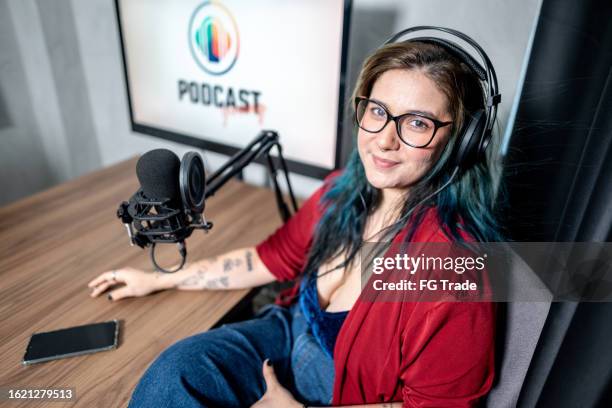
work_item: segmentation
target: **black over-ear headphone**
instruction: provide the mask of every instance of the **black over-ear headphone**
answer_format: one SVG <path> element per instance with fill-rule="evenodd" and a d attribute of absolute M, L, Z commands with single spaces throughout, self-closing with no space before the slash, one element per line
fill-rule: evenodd
<path fill-rule="evenodd" d="M 477 77 L 486 85 L 485 94 L 485 108 L 470 112 L 458 136 L 453 156 L 450 160 L 450 166 L 457 168 L 462 171 L 467 169 L 480 160 L 485 153 L 492 136 L 492 131 L 497 113 L 497 106 L 501 100 L 501 95 L 498 90 L 497 76 L 489 58 L 482 48 L 471 38 L 463 33 L 453 29 L 433 26 L 416 26 L 401 31 L 389 38 L 383 45 L 407 41 L 416 41 L 438 45 L 444 48 L 447 52 L 466 64 Z M 407 35 L 418 31 L 437 31 L 449 34 L 462 40 L 475 50 L 484 64 L 484 67 L 480 64 L 468 53 L 456 43 L 443 38 L 427 36 L 404 39 Z"/>

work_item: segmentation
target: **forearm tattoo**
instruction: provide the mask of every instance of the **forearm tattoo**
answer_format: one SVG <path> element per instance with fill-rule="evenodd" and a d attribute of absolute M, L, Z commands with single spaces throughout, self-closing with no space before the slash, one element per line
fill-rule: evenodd
<path fill-rule="evenodd" d="M 208 268 L 205 266 L 200 266 L 196 272 L 186 277 L 176 285 L 177 288 L 190 289 L 190 288 L 201 289 L 221 289 L 230 287 L 230 276 L 212 277 L 207 275 Z M 221 263 L 221 270 L 225 275 L 235 270 L 246 267 L 246 271 L 250 272 L 254 270 L 253 253 L 250 249 L 244 252 L 244 258 L 238 257 L 231 257 L 218 259 L 217 257 L 209 259 L 209 265 L 214 265 L 217 261 Z"/>
<path fill-rule="evenodd" d="M 207 289 L 216 289 L 227 288 L 229 285 L 229 279 L 226 275 L 221 277 L 215 278 L 209 280 L 205 282 L 204 287 Z"/>
<path fill-rule="evenodd" d="M 251 272 L 253 270 L 252 253 L 251 251 L 246 251 L 245 258 L 246 258 L 247 272 Z"/>
<path fill-rule="evenodd" d="M 223 272 L 226 273 L 243 266 L 243 260 L 239 258 L 228 258 L 223 260 Z M 251 250 L 245 251 L 245 256 L 244 263 L 246 264 L 247 272 L 253 271 L 253 255 Z"/>
<path fill-rule="evenodd" d="M 207 269 L 206 267 L 200 267 L 194 274 L 189 276 L 180 282 L 177 287 L 181 288 L 185 288 L 202 287 L 206 273 Z"/>
<path fill-rule="evenodd" d="M 242 260 L 238 258 L 233 258 L 235 259 L 227 258 L 229 259 L 224 259 L 223 264 L 223 272 L 225 273 L 229 272 L 235 268 L 240 267 L 242 264 Z"/>

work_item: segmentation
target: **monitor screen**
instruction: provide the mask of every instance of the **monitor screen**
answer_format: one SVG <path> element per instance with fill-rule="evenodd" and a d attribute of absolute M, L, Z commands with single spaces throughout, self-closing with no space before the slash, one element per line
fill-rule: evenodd
<path fill-rule="evenodd" d="M 284 157 L 288 160 L 290 170 L 320 178 L 338 165 L 339 155 L 340 116 L 344 97 L 342 88 L 347 44 L 349 0 L 226 0 L 222 1 L 182 0 L 116 0 L 133 130 L 231 155 L 249 143 L 263 128 L 279 132 Z"/>

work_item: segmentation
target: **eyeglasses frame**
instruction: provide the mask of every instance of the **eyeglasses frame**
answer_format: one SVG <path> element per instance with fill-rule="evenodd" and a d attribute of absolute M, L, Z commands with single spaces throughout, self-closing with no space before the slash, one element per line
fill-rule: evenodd
<path fill-rule="evenodd" d="M 391 121 L 395 121 L 397 135 L 402 142 L 407 145 L 414 148 L 425 148 L 432 142 L 438 129 L 449 125 L 453 123 L 453 121 L 443 122 L 420 113 L 414 112 L 409 112 L 396 116 L 392 115 L 386 107 L 380 102 L 376 100 L 361 96 L 357 96 L 354 100 L 355 121 L 358 127 L 369 133 L 380 133 L 387 125 Z M 417 146 L 405 141 L 402 137 L 400 127 L 400 120 L 407 116 L 415 116 L 430 120 L 434 123 L 434 130 L 429 140 L 426 144 Z M 364 128 L 360 125 L 358 118 L 357 109 L 360 101 L 370 102 L 374 103 L 383 109 L 387 116 L 387 120 L 383 126 L 377 131 L 371 131 Z"/>

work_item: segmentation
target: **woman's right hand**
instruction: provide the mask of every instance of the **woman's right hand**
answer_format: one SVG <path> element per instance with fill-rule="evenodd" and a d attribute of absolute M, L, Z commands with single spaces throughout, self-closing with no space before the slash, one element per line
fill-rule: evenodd
<path fill-rule="evenodd" d="M 145 296 L 155 291 L 164 289 L 160 279 L 159 274 L 147 272 L 129 267 L 125 268 L 104 272 L 89 282 L 88 287 L 92 289 L 90 297 L 96 297 L 118 284 L 125 284 L 108 292 L 108 298 L 113 301 L 129 297 L 138 297 Z"/>

